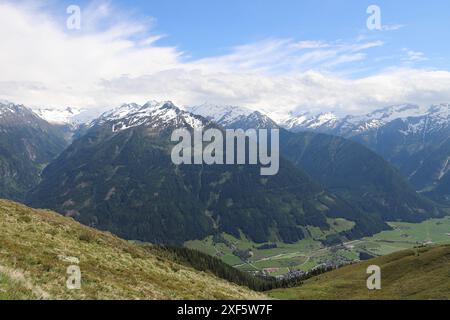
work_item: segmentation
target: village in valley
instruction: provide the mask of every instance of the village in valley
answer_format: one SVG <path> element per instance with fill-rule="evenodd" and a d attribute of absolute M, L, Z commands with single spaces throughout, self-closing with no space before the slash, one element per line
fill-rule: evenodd
<path fill-rule="evenodd" d="M 261 244 L 257 244 L 244 238 L 239 239 L 227 234 L 223 234 L 209 237 L 203 240 L 191 241 L 187 242 L 185 246 L 196 249 L 217 257 L 223 261 L 239 269 L 261 277 L 285 280 L 304 278 L 310 275 L 337 268 L 360 261 L 410 248 L 450 243 L 450 217 L 440 219 L 432 219 L 416 224 L 412 223 L 394 222 L 390 223 L 392 230 L 382 232 L 371 237 L 367 237 L 359 240 L 345 240 L 333 245 L 325 245 L 320 240 L 325 238 L 312 228 L 310 233 L 318 238 L 311 237 L 292 244 L 276 242 Z M 343 226 L 344 221 L 338 222 Z"/>

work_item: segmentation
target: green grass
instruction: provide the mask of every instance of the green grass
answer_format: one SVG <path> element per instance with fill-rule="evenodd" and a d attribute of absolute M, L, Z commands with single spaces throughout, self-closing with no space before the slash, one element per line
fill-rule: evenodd
<path fill-rule="evenodd" d="M 275 248 L 265 249 L 261 249 L 262 244 L 257 244 L 249 240 L 242 234 L 240 239 L 227 234 L 222 234 L 228 243 L 215 243 L 212 236 L 202 240 L 190 241 L 184 243 L 186 247 L 198 250 L 220 258 L 225 262 L 238 268 L 244 271 L 260 271 L 266 269 L 279 269 L 279 271 L 272 273 L 273 276 L 284 274 L 293 269 L 297 269 L 306 271 L 311 269 L 318 264 L 323 263 L 328 255 L 328 250 L 319 242 L 327 237 L 327 236 L 349 230 L 354 226 L 354 222 L 339 218 L 337 219 L 327 219 L 330 230 L 322 230 L 318 228 L 309 226 L 305 228 L 305 233 L 309 235 L 307 238 L 296 243 L 290 244 L 279 242 L 273 242 L 278 246 Z M 251 250 L 252 256 L 247 263 L 232 253 L 235 249 L 242 250 Z M 352 254 L 342 251 L 342 256 L 338 259 L 347 259 L 351 255 L 354 259 L 358 254 Z"/>
<path fill-rule="evenodd" d="M 450 243 L 450 237 L 446 234 L 450 232 L 450 216 L 442 219 L 433 219 L 420 223 L 391 222 L 392 230 L 382 232 L 371 237 L 367 237 L 350 243 L 346 246 L 330 247 L 324 247 L 319 240 L 324 239 L 328 235 L 345 231 L 353 227 L 355 223 L 342 219 L 327 219 L 331 230 L 324 231 L 314 227 L 306 227 L 312 236 L 293 244 L 287 244 L 276 241 L 277 247 L 270 249 L 257 249 L 262 245 L 251 242 L 243 236 L 239 239 L 227 234 L 222 235 L 234 247 L 221 243 L 214 243 L 212 236 L 202 240 L 190 241 L 185 244 L 188 248 L 193 248 L 220 258 L 225 262 L 244 271 L 252 271 L 275 268 L 280 268 L 280 272 L 272 274 L 276 275 L 294 269 L 307 271 L 322 263 L 331 261 L 350 262 L 358 262 L 360 252 L 365 252 L 375 256 L 385 255 L 407 249 L 429 241 L 435 244 L 441 244 Z M 233 248 L 244 250 L 250 249 L 254 255 L 249 259 L 250 265 L 233 254 Z"/>
<path fill-rule="evenodd" d="M 332 218 L 327 218 L 327 221 L 331 229 L 327 230 L 323 230 L 319 229 L 321 228 L 308 226 L 307 228 L 313 239 L 318 240 L 322 240 L 326 239 L 327 236 L 337 234 L 346 231 L 351 230 L 355 225 L 355 223 L 342 218 L 330 219 Z"/>
<path fill-rule="evenodd" d="M 271 297 L 279 299 L 312 300 L 322 299 L 326 300 L 359 299 L 443 299 L 448 300 L 450 296 L 450 245 L 443 246 L 409 249 L 338 269 L 307 280 L 301 287 L 269 291 Z M 368 290 L 366 284 L 367 277 L 366 270 L 369 265 L 377 265 L 381 267 L 381 290 L 373 291 Z"/>
<path fill-rule="evenodd" d="M 34 294 L 31 289 L 26 287 L 18 280 L 14 280 L 9 276 L 4 273 L 0 272 L 0 300 L 19 300 L 34 299 L 38 298 Z"/>
<path fill-rule="evenodd" d="M 296 258 L 274 259 L 268 260 L 264 260 L 253 263 L 253 265 L 257 267 L 258 269 L 271 268 L 291 268 L 302 264 L 306 262 L 307 261 L 306 257 L 296 257 Z"/>
<path fill-rule="evenodd" d="M 357 247 L 362 248 L 375 255 L 386 255 L 401 250 L 408 249 L 423 243 L 438 244 L 445 244 L 450 243 L 450 236 L 446 235 L 450 232 L 450 216 L 442 219 L 432 219 L 419 223 L 390 222 L 390 224 L 393 230 L 385 231 L 368 238 L 364 238 L 362 242 L 356 245 Z"/>
<path fill-rule="evenodd" d="M 262 299 L 267 297 L 204 272 L 200 272 L 189 267 L 175 262 L 168 257 L 154 253 L 158 248 L 154 247 L 153 251 L 143 246 L 126 241 L 106 232 L 100 232 L 82 225 L 71 219 L 46 210 L 35 210 L 13 202 L 0 200 L 0 299 Z M 67 268 L 71 263 L 65 261 L 67 257 L 76 257 L 79 261 L 82 279 L 81 290 L 70 290 L 66 288 Z"/>

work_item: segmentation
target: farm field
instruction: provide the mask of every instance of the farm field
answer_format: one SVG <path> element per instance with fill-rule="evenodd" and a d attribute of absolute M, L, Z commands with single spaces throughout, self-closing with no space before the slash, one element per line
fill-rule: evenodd
<path fill-rule="evenodd" d="M 308 271 L 320 265 L 339 265 L 368 259 L 374 256 L 381 256 L 422 245 L 450 244 L 450 216 L 442 219 L 433 219 L 418 223 L 390 222 L 391 230 L 382 232 L 373 236 L 351 241 L 344 240 L 342 244 L 327 247 L 321 242 L 327 235 L 334 234 L 347 230 L 352 227 L 352 223 L 343 219 L 330 219 L 329 223 L 333 226 L 326 234 L 317 228 L 308 228 L 309 237 L 294 244 L 288 244 L 277 242 L 258 244 L 250 241 L 244 237 L 240 239 L 224 233 L 219 237 L 209 237 L 205 239 L 186 242 L 185 246 L 216 256 L 232 266 L 248 272 L 264 272 L 273 276 L 279 276 L 295 270 Z"/>

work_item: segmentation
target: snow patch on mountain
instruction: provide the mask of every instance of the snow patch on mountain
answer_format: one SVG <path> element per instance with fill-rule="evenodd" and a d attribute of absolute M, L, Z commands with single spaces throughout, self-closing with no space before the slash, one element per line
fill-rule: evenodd
<path fill-rule="evenodd" d="M 349 115 L 344 117 L 340 117 L 331 112 L 317 114 L 317 115 L 306 113 L 293 117 L 282 123 L 282 126 L 293 131 L 315 131 L 346 136 L 350 136 L 371 130 L 375 130 L 395 120 L 399 120 L 406 121 L 411 118 L 426 116 L 431 111 L 416 105 L 406 104 L 401 105 L 396 105 L 374 111 L 364 115 Z M 412 127 L 411 130 L 417 130 Z"/>

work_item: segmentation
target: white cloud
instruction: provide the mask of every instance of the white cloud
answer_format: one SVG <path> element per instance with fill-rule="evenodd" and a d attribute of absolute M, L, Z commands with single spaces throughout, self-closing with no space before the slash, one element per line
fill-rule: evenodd
<path fill-rule="evenodd" d="M 403 59 L 403 61 L 411 63 L 425 61 L 429 60 L 428 59 L 423 52 L 416 51 L 407 49 L 403 49 L 404 52 L 406 56 Z"/>
<path fill-rule="evenodd" d="M 356 80 L 343 79 L 313 71 L 304 72 L 296 75 L 292 74 L 272 77 L 263 74 L 247 73 L 222 73 L 208 74 L 200 70 L 172 70 L 160 72 L 153 75 L 134 78 L 124 77 L 104 82 L 104 86 L 111 92 L 115 92 L 118 96 L 129 95 L 130 99 L 138 100 L 143 91 L 158 99 L 170 99 L 176 96 L 175 103 L 199 104 L 206 101 L 224 104 L 243 105 L 264 111 L 277 120 L 283 119 L 292 111 L 308 111 L 319 112 L 327 110 L 332 110 L 341 113 L 365 113 L 376 108 L 408 102 L 423 105 L 450 101 L 450 73 L 443 71 L 435 71 L 400 69 Z"/>
<path fill-rule="evenodd" d="M 403 28 L 406 26 L 399 24 L 393 24 L 389 25 L 383 25 L 382 27 L 382 31 L 395 31 Z"/>
<path fill-rule="evenodd" d="M 163 35 L 151 33 L 151 28 L 155 23 L 154 19 L 144 20 L 128 19 L 126 13 L 117 13 L 110 4 L 99 3 L 83 9 L 83 29 L 79 33 L 65 31 L 65 22 L 57 21 L 42 8 L 18 6 L 9 2 L 0 4 L 0 37 L 2 45 L 0 52 L 0 98 L 31 105 L 96 107 L 113 106 L 123 102 L 144 102 L 151 99 L 169 99 L 181 105 L 207 102 L 242 105 L 263 110 L 278 119 L 295 110 L 354 112 L 364 113 L 371 109 L 391 104 L 408 102 L 422 104 L 450 101 L 450 72 L 408 69 L 388 70 L 365 78 L 350 79 L 338 76 L 343 71 L 350 75 L 354 63 L 366 60 L 369 50 L 382 46 L 384 42 L 362 39 L 349 42 L 297 41 L 290 39 L 272 39 L 236 47 L 229 54 L 189 62 L 176 47 L 158 46 L 157 42 Z M 410 58 L 418 60 L 421 56 L 411 53 Z"/>
<path fill-rule="evenodd" d="M 204 67 L 213 68 L 217 70 L 227 70 L 233 72 L 248 72 L 263 71 L 267 73 L 276 74 L 290 72 L 299 72 L 311 70 L 327 71 L 350 62 L 362 60 L 366 57 L 363 51 L 384 45 L 382 41 L 347 43 L 342 42 L 328 43 L 316 41 L 306 41 L 296 42 L 290 39 L 271 39 L 237 47 L 229 54 L 218 57 L 212 57 L 195 62 L 194 65 Z"/>

